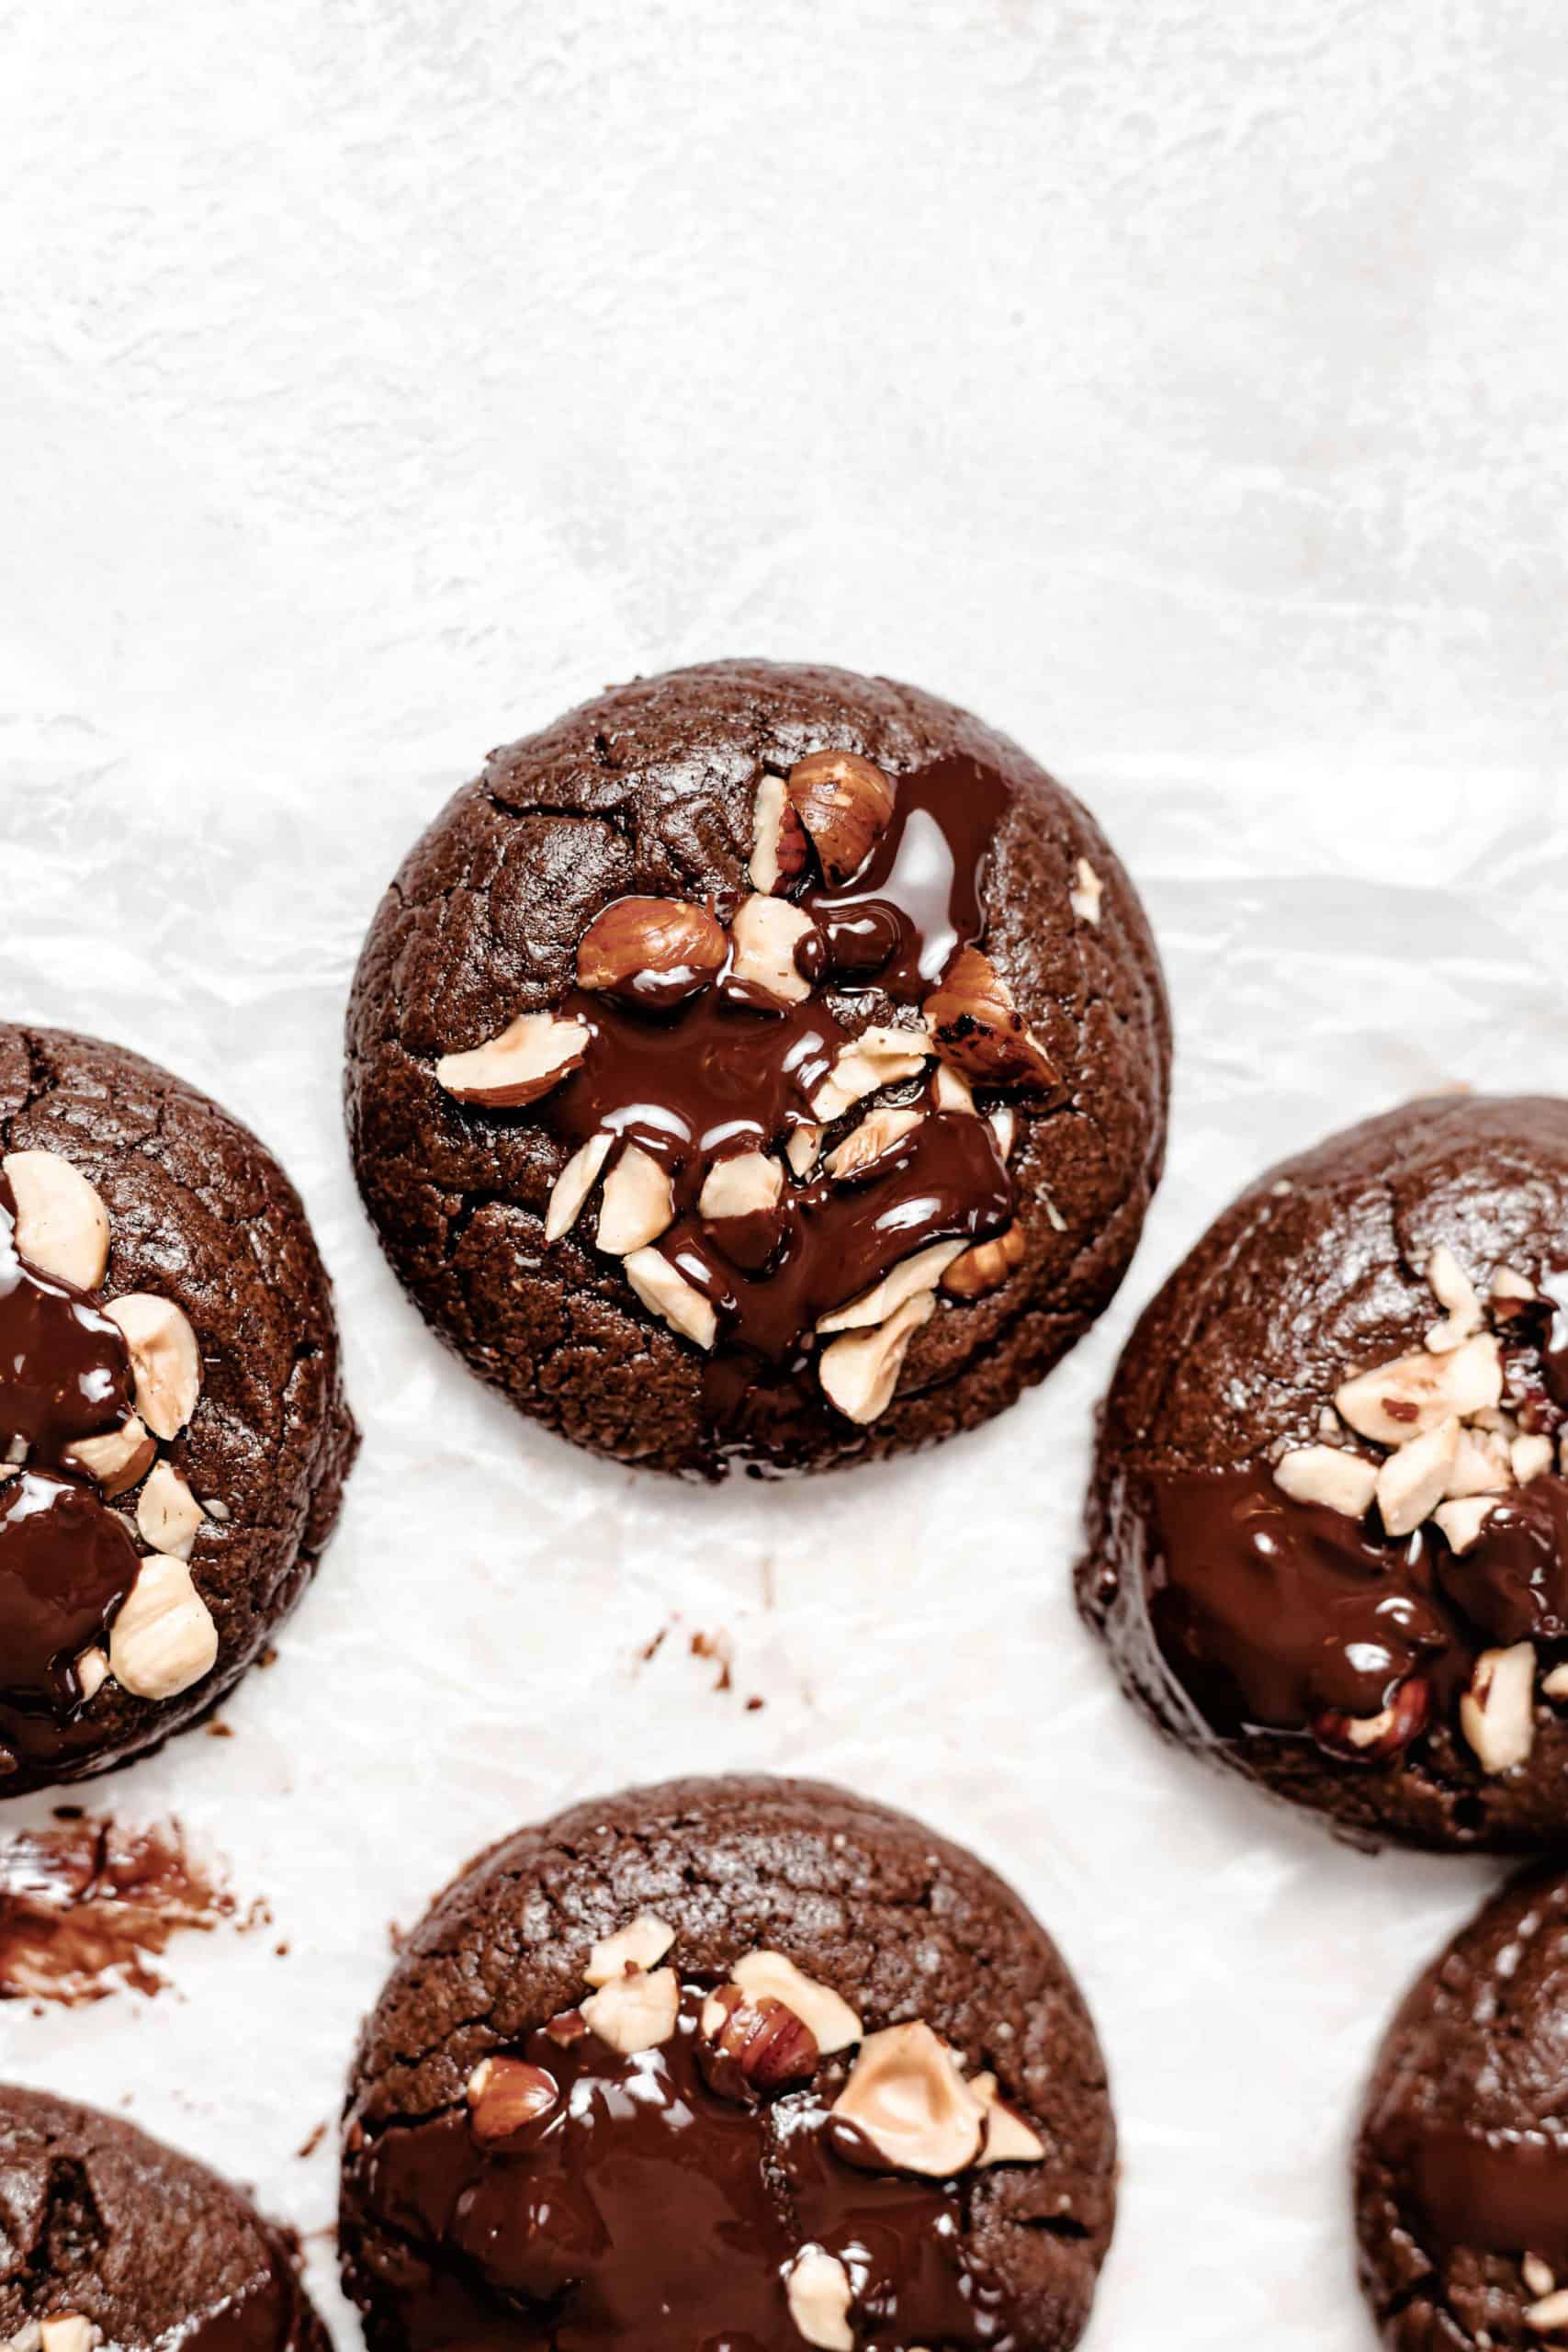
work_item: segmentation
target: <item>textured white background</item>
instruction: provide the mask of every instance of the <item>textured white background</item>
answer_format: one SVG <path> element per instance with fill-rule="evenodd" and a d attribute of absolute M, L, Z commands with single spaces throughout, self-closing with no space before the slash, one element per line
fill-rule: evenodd
<path fill-rule="evenodd" d="M 175 1996 L 67 2017 L 0 2014 L 5 2071 L 114 2104 L 242 2176 L 310 2233 L 330 2223 L 333 2155 L 292 2153 L 335 2105 L 354 2029 L 389 1962 L 388 1938 L 481 1842 L 573 1795 L 677 1769 L 755 1766 L 842 1775 L 971 1840 L 1024 1888 L 1081 1972 L 1111 2058 L 1126 2152 L 1122 2222 L 1089 2341 L 1141 2352 L 1351 2352 L 1369 2339 L 1351 2286 L 1342 2170 L 1351 2101 L 1393 1997 L 1488 1876 L 1475 1867 L 1353 1856 L 1161 1750 L 1114 1696 L 1067 1598 L 1090 1410 L 1136 1306 L 1243 1177 L 1273 1154 L 1434 1083 L 1564 1086 L 1563 418 L 1568 18 L 1552 0 L 24 0 L 0 12 L 0 1011 L 120 1037 L 213 1090 L 277 1147 L 304 1191 L 338 1284 L 365 1449 L 340 1538 L 281 1655 L 228 1709 L 231 1743 L 195 1738 L 99 1791 L 130 1818 L 176 1809 L 276 1912 L 277 1935 L 187 1943 Z M 514 1423 L 437 1351 L 385 1272 L 353 1197 L 337 1111 L 340 1012 L 362 928 L 403 848 L 484 751 L 615 677 L 725 651 L 813 656 L 906 675 L 967 702 L 1019 735 L 1093 803 L 1147 892 L 1172 980 L 1181 1044 L 1171 1172 L 1122 1305 L 1056 1379 L 999 1424 L 925 1461 L 783 1491 L 695 1494 L 596 1465 Z M 733 1694 L 687 1641 L 725 1628 L 737 1652 Z"/>

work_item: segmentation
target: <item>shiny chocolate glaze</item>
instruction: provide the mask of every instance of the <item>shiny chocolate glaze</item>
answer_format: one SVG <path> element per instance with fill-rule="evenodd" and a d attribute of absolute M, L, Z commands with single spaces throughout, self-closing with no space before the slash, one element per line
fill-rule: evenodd
<path fill-rule="evenodd" d="M 999 2290 L 966 2254 L 958 2185 L 863 2171 L 842 2162 L 824 2130 L 847 2063 L 829 2059 L 813 2084 L 759 2100 L 702 2049 L 698 2019 L 710 1982 L 684 1983 L 676 2033 L 661 2046 L 626 2057 L 561 2020 L 529 2035 L 515 2053 L 558 2083 L 558 2102 L 509 2142 L 481 2148 L 464 2110 L 385 2127 L 367 2143 L 368 2201 L 409 2252 L 398 2300 L 412 2352 L 453 2346 L 549 2346 L 557 2352 L 635 2344 L 640 2352 L 798 2352 L 802 2339 L 787 2307 L 786 2272 L 800 2248 L 818 2245 L 842 2262 L 853 2285 L 856 2342 L 869 2352 L 907 2352 L 914 2346 L 986 2346 L 1008 2352 L 1020 2344 Z"/>
<path fill-rule="evenodd" d="M 1158 1473 L 1151 1480 L 1153 1534 L 1148 1573 L 1149 1616 L 1162 1654 L 1208 1724 L 1224 1737 L 1248 1733 L 1299 1735 L 1334 1715 L 1368 1719 L 1382 1713 L 1404 1685 L 1419 1679 L 1433 1704 L 1410 1713 L 1407 1737 L 1459 1695 L 1482 1650 L 1529 1641 L 1568 1644 L 1568 1480 L 1551 1472 L 1501 1496 L 1489 1510 L 1477 1544 L 1457 1555 L 1430 1523 L 1401 1542 L 1385 1538 L 1374 1510 L 1365 1521 L 1285 1496 L 1266 1462 L 1233 1470 Z M 1550 1314 L 1528 1308 L 1508 1352 L 1512 1388 L 1538 1426 L 1556 1427 L 1555 1389 L 1562 1366 L 1552 1355 L 1568 1313 L 1554 1306 Z"/>
<path fill-rule="evenodd" d="M 0 1461 L 27 1464 L 0 1483 L 0 1738 L 12 1752 L 38 1758 L 53 1754 L 52 1727 L 67 1718 L 83 1699 L 74 1662 L 81 1650 L 100 1644 L 137 1574 L 138 1552 L 126 1526 L 84 1476 L 71 1474 L 66 1458 L 73 1443 L 120 1429 L 130 1417 L 132 1383 L 128 1350 L 118 1328 L 85 1292 L 30 1265 L 16 1250 L 16 1199 L 0 1172 Z"/>
<path fill-rule="evenodd" d="M 822 993 L 786 1008 L 736 982 L 729 968 L 671 1011 L 634 1009 L 578 989 L 558 1009 L 591 1033 L 584 1062 L 540 1106 L 545 1124 L 573 1149 L 604 1130 L 636 1144 L 662 1165 L 672 1183 L 677 1216 L 654 1247 L 716 1308 L 720 1338 L 704 1377 L 710 1422 L 745 1450 L 744 1424 L 795 1409 L 814 1353 L 816 1320 L 873 1285 L 902 1260 L 940 1240 L 978 1241 L 1002 1230 L 1013 1214 L 1013 1188 L 987 1122 L 966 1114 L 932 1114 L 866 1177 L 844 1186 L 820 1175 L 787 1184 L 776 1214 L 709 1228 L 696 1212 L 703 1181 L 714 1159 L 746 1151 L 775 1151 L 813 1117 L 809 1100 L 854 1032 L 835 1017 L 833 1001 L 875 990 L 894 1008 L 919 1003 L 957 951 L 983 935 L 986 858 L 1009 794 L 999 776 L 969 759 L 953 755 L 897 779 L 894 816 L 859 873 L 844 885 L 808 884 L 796 898 L 819 928 L 799 963 Z M 871 1105 L 864 1102 L 844 1123 L 854 1125 Z"/>

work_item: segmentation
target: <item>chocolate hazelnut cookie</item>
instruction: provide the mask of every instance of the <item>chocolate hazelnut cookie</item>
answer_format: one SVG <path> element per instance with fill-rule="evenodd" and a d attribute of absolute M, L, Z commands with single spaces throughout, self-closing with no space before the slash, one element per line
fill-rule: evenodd
<path fill-rule="evenodd" d="M 1528 1874 L 1487 1905 L 1415 1984 L 1398 2013 L 1378 2060 L 1355 2156 L 1355 2202 L 1362 2282 L 1392 2352 L 1511 2352 L 1568 2345 L 1568 1880 L 1555 1872 Z"/>
<path fill-rule="evenodd" d="M 1009 1889 L 971 1856 L 905 1816 L 819 1783 L 732 1777 L 679 1781 L 581 1805 L 495 1848 L 455 1881 L 412 1939 L 365 2032 L 351 2083 L 339 2225 L 344 2279 L 376 2352 L 463 2341 L 578 2352 L 603 2346 L 671 2352 L 722 2344 L 757 2352 L 902 2352 L 971 2345 L 1053 2352 L 1078 2341 L 1114 2221 L 1114 2133 L 1102 2062 L 1087 2009 L 1054 1946 Z"/>
<path fill-rule="evenodd" d="M 299 1199 L 276 1163 L 244 1127 L 182 1081 L 120 1047 L 60 1032 L 0 1025 L 0 1797 L 89 1776 L 146 1752 L 210 1709 L 233 1685 L 307 1583 L 333 1525 L 357 1438 L 342 1393 L 331 1292 Z"/>
<path fill-rule="evenodd" d="M 732 662 L 624 685 L 492 758 L 415 845 L 370 927 L 349 1010 L 347 1105 L 358 1182 L 389 1258 L 436 1330 L 522 1410 L 595 1452 L 675 1473 L 810 1468 L 908 1449 L 988 1419 L 1049 1370 L 1108 1303 L 1129 1261 L 1162 1161 L 1169 1054 L 1168 1014 L 1148 925 L 1126 876 L 1087 813 L 1014 745 L 958 709 L 906 687 L 831 670 Z"/>
<path fill-rule="evenodd" d="M 1158 1295 L 1129 1340 L 1104 1410 L 1079 1598 L 1127 1687 L 1165 1731 L 1360 1838 L 1435 1848 L 1533 1849 L 1568 1832 L 1568 1102 L 1450 1096 L 1418 1102 L 1353 1129 L 1266 1174 L 1220 1219 Z"/>
<path fill-rule="evenodd" d="M 150 2352 L 176 2345 L 184 2352 L 330 2352 L 330 2338 L 299 2284 L 297 2247 L 290 2234 L 268 2226 L 237 2188 L 120 2120 L 39 2092 L 0 2086 L 0 2352 Z"/>

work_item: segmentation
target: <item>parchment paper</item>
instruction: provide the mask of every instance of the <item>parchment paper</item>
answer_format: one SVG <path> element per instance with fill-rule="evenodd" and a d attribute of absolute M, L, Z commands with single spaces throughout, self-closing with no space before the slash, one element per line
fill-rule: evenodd
<path fill-rule="evenodd" d="M 576 1795 L 680 1769 L 811 1770 L 915 1808 L 1008 1871 L 1064 1942 L 1109 2049 L 1126 2151 L 1122 2220 L 1089 2342 L 1137 2352 L 1316 2352 L 1371 2341 L 1352 2285 L 1343 2168 L 1353 2098 L 1402 1984 L 1490 1881 L 1484 1867 L 1356 1856 L 1160 1747 L 1115 1695 L 1068 1600 L 1091 1411 L 1136 1306 L 1242 1181 L 1269 1158 L 1424 1088 L 1564 1086 L 1562 283 L 1566 50 L 1556 0 L 1157 0 L 1110 9 L 1056 0 L 22 0 L 0 19 L 0 1008 L 122 1038 L 217 1092 L 277 1148 L 304 1192 L 337 1284 L 365 1451 L 319 1585 L 225 1720 L 96 1792 L 132 1819 L 176 1813 L 276 1928 L 175 1946 L 173 1992 L 66 2015 L 0 2011 L 3 2072 L 113 2105 L 242 2177 L 306 2231 L 330 2307 L 333 2148 L 294 2154 L 335 2109 L 353 2034 L 389 1962 L 389 1938 L 479 1846 Z M 1170 1173 L 1122 1301 L 1061 1374 L 1002 1421 L 924 1460 L 784 1489 L 697 1493 L 598 1465 L 516 1422 L 439 1351 L 385 1271 L 353 1196 L 338 1114 L 341 1010 L 363 926 L 405 846 L 485 751 L 619 675 L 732 650 L 835 659 L 945 690 L 1015 732 L 1094 805 L 1147 893 L 1174 989 L 1180 1053 Z M 732 1689 L 693 1637 L 730 1645 Z"/>

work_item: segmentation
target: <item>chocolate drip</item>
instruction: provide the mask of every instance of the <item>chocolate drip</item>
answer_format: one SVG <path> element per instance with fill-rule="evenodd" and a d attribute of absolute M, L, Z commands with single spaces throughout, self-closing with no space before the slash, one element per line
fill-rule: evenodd
<path fill-rule="evenodd" d="M 940 1239 L 980 1240 L 1001 1231 L 1012 1215 L 1012 1184 L 987 1123 L 969 1114 L 931 1114 L 867 1177 L 845 1187 L 824 1176 L 786 1187 L 777 1211 L 708 1228 L 696 1212 L 703 1181 L 714 1159 L 746 1151 L 777 1151 L 798 1127 L 814 1124 L 810 1100 L 852 1035 L 821 998 L 784 1008 L 736 981 L 728 968 L 712 987 L 664 1014 L 575 989 L 558 1010 L 591 1032 L 585 1060 L 541 1106 L 546 1124 L 573 1149 L 604 1131 L 649 1153 L 670 1175 L 677 1215 L 655 1247 L 718 1311 L 719 1344 L 704 1374 L 709 1422 L 740 1443 L 739 1425 L 802 1409 L 818 1319 L 872 1287 L 897 1263 Z M 982 935 L 985 863 L 1009 794 L 1005 784 L 975 762 L 955 756 L 898 779 L 894 816 L 860 872 L 847 886 L 807 888 L 798 901 L 820 926 L 801 967 L 841 994 L 874 988 L 899 1005 L 920 1001 L 956 951 Z"/>
<path fill-rule="evenodd" d="M 1437 2257 L 1466 2250 L 1516 2257 L 1533 2251 L 1558 2270 L 1568 2270 L 1568 2143 L 1545 2137 L 1483 2133 L 1455 2125 L 1416 2130 L 1407 2146 L 1390 2153 L 1394 2170 L 1408 2173 L 1413 2199 L 1424 2223 L 1423 2238 Z"/>
<path fill-rule="evenodd" d="M 1151 1577 L 1151 1613 L 1162 1649 L 1209 1721 L 1219 1730 L 1301 1731 L 1325 1709 L 1366 1718 L 1380 1713 L 1415 1667 L 1440 1660 L 1452 1643 L 1452 1625 L 1433 1584 L 1430 1555 L 1419 1533 L 1400 1548 L 1372 1540 L 1359 1520 L 1285 1498 L 1267 1466 L 1227 1472 L 1166 1475 L 1155 1486 L 1158 1554 Z"/>
<path fill-rule="evenodd" d="M 82 1477 L 60 1475 L 73 1443 L 122 1428 L 131 1415 L 131 1373 L 123 1334 L 85 1292 L 30 1265 L 15 1248 L 15 1196 L 0 1172 L 0 1461 L 26 1460 L 27 1469 L 0 1482 L 0 1739 L 30 1757 L 56 1753 L 49 1717 L 62 1723 L 83 1701 L 74 1661 L 81 1651 L 100 1643 L 138 1572 L 138 1551 L 123 1523 Z"/>
<path fill-rule="evenodd" d="M 1506 1495 L 1489 1512 L 1479 1545 L 1456 1558 L 1445 1557 L 1438 1577 L 1447 1596 L 1493 1645 L 1506 1646 L 1528 1639 L 1552 1642 L 1568 1640 L 1568 1482 L 1548 1475 Z"/>
<path fill-rule="evenodd" d="M 675 2035 L 658 2048 L 624 2057 L 591 2033 L 561 2046 L 546 2030 L 530 2034 L 517 2053 L 560 2086 L 557 2104 L 510 2142 L 481 2150 L 463 2112 L 382 2130 L 366 2147 L 363 2191 L 382 2222 L 410 2247 L 399 2311 L 412 2352 L 461 2344 L 585 2352 L 592 2346 L 629 2344 L 652 2352 L 800 2352 L 785 2290 L 788 2265 L 803 2245 L 818 2244 L 843 2262 L 855 2291 L 857 2343 L 868 2352 L 902 2352 L 912 2345 L 987 2346 L 1011 2352 L 1018 2346 L 999 2290 L 968 2256 L 953 2186 L 860 2173 L 841 2164 L 823 2138 L 829 2106 L 846 2068 L 831 2060 L 817 2084 L 760 2106 L 722 2097 L 707 2083 L 696 2048 L 705 1984 L 684 1984 Z"/>
<path fill-rule="evenodd" d="M 274 2254 L 265 2270 L 258 2271 L 243 2289 L 211 2311 L 192 2320 L 184 2330 L 167 2339 L 166 2352 L 296 2352 L 298 2347 L 315 2341 L 317 2334 L 296 2277 L 281 2255 Z"/>

